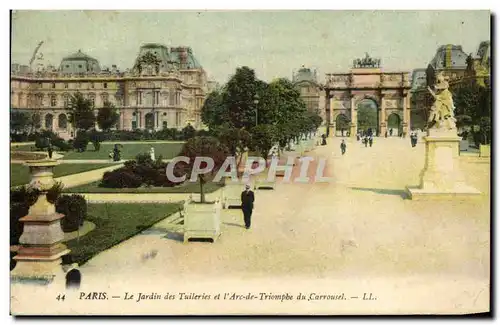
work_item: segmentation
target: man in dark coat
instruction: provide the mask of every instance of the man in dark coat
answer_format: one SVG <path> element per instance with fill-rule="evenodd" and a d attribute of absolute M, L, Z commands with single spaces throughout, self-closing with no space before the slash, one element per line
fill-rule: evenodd
<path fill-rule="evenodd" d="M 343 139 L 340 146 L 342 155 L 344 155 L 346 151 L 346 144 L 344 140 Z"/>
<path fill-rule="evenodd" d="M 245 187 L 245 192 L 244 190 L 241 194 L 241 206 L 244 216 L 244 220 L 246 229 L 249 229 L 251 225 L 251 217 L 253 209 L 253 204 L 255 199 L 254 196 L 254 192 L 250 190 L 250 185 L 247 184 Z"/>

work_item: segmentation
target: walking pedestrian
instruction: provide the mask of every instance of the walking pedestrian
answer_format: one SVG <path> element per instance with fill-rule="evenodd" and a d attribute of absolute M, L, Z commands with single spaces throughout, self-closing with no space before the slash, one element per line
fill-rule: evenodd
<path fill-rule="evenodd" d="M 47 150 L 48 150 L 48 155 L 49 159 L 52 159 L 53 152 L 53 148 L 50 140 L 49 138 Z"/>
<path fill-rule="evenodd" d="M 369 138 L 369 144 L 371 148 L 373 143 L 373 138 L 371 135 Z"/>
<path fill-rule="evenodd" d="M 346 144 L 344 140 L 343 139 L 340 146 L 342 155 L 344 155 L 346 151 Z"/>
<path fill-rule="evenodd" d="M 251 225 L 251 217 L 253 209 L 254 200 L 255 200 L 254 196 L 254 192 L 250 190 L 250 185 L 247 184 L 245 187 L 245 192 L 244 190 L 241 194 L 241 208 L 243 212 L 244 217 L 244 221 L 246 229 L 249 229 Z"/>
<path fill-rule="evenodd" d="M 363 141 L 365 145 L 366 148 L 368 144 L 368 138 L 365 136 L 363 140 Z"/>

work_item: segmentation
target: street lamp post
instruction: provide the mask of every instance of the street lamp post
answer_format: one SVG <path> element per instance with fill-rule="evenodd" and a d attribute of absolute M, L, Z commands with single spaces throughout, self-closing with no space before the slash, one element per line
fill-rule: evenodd
<path fill-rule="evenodd" d="M 258 124 L 258 108 L 257 106 L 259 102 L 259 96 L 256 94 L 254 97 L 254 98 L 253 102 L 255 106 L 256 124 L 255 123 L 256 127 Z"/>

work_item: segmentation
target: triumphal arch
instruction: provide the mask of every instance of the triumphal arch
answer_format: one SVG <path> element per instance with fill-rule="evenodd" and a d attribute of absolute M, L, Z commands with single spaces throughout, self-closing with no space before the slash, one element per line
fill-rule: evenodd
<path fill-rule="evenodd" d="M 334 73 L 326 74 L 325 90 L 326 102 L 326 110 L 325 114 L 328 127 L 328 132 L 330 136 L 340 135 L 349 132 L 351 137 L 355 137 L 359 130 L 369 128 L 378 136 L 384 136 L 389 129 L 392 135 L 407 135 L 410 122 L 410 72 L 384 72 L 380 65 L 380 59 L 373 59 L 367 53 L 364 58 L 354 60 L 352 69 L 346 73 Z"/>

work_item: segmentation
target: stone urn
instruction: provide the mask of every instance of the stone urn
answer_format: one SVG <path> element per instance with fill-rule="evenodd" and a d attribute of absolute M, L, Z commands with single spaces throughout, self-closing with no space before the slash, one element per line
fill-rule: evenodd
<path fill-rule="evenodd" d="M 190 238 L 205 238 L 212 239 L 212 243 L 218 239 L 221 234 L 221 203 L 219 197 L 214 201 L 204 203 L 193 201 L 191 197 L 184 203 L 184 243 L 188 242 Z"/>
<path fill-rule="evenodd" d="M 29 166 L 32 177 L 30 186 L 37 189 L 41 192 L 35 204 L 30 207 L 28 214 L 20 219 L 23 224 L 23 232 L 19 239 L 20 245 L 18 253 L 14 258 L 17 262 L 15 267 L 10 274 L 14 277 L 27 278 L 38 278 L 51 279 L 59 275 L 65 275 L 61 264 L 62 260 L 61 257 L 71 251 L 61 242 L 64 238 L 64 234 L 61 227 L 61 220 L 65 215 L 56 212 L 54 204 L 48 201 L 46 196 L 47 192 L 55 183 L 53 176 L 53 168 L 59 163 L 55 160 L 50 160 L 38 160 L 26 161 L 25 165 Z"/>

